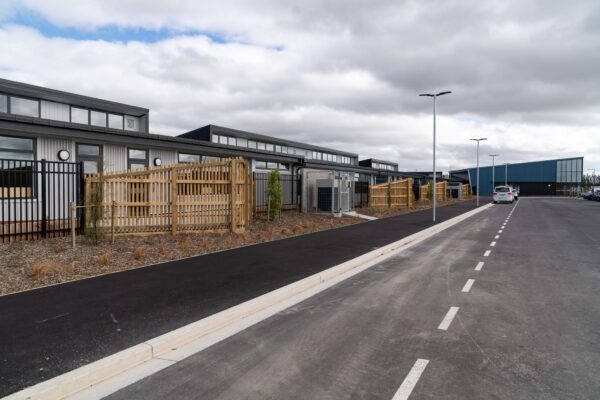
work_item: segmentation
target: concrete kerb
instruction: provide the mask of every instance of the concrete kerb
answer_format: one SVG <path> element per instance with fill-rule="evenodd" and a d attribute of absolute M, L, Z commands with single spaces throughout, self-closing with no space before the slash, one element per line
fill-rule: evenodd
<path fill-rule="evenodd" d="M 280 288 L 215 314 L 104 358 L 74 370 L 7 396 L 4 400 L 59 400 L 120 374 L 143 363 L 166 354 L 207 335 L 218 331 L 237 321 L 247 318 L 268 308 L 296 297 L 301 301 L 307 297 L 298 296 L 309 291 L 311 296 L 395 255 L 404 250 L 472 216 L 489 208 L 493 204 L 487 204 L 387 245 L 343 263 Z"/>

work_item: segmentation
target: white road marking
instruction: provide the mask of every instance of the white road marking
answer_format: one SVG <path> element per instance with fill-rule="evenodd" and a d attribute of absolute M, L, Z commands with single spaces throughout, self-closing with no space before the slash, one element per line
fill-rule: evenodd
<path fill-rule="evenodd" d="M 503 231 L 504 230 L 500 230 L 497 232 L 501 234 Z"/>
<path fill-rule="evenodd" d="M 484 257 L 488 257 L 491 253 L 491 250 L 486 250 L 484 254 Z"/>
<path fill-rule="evenodd" d="M 401 385 L 395 394 L 392 400 L 407 400 L 411 394 L 420 377 L 428 364 L 430 360 L 421 359 L 417 359 L 413 366 L 406 377 Z"/>
<path fill-rule="evenodd" d="M 472 286 L 475 281 L 474 279 L 468 279 L 463 288 L 462 287 L 462 292 L 468 293 L 470 290 Z"/>
<path fill-rule="evenodd" d="M 459 307 L 452 306 L 447 313 L 442 321 L 438 327 L 439 330 L 447 330 L 457 313 L 459 309 Z"/>
<path fill-rule="evenodd" d="M 493 240 L 490 244 L 490 247 L 494 247 L 496 244 L 495 240 L 494 242 Z"/>
<path fill-rule="evenodd" d="M 499 239 L 499 237 L 501 236 L 497 235 L 493 238 L 495 239 Z"/>
<path fill-rule="evenodd" d="M 478 262 L 478 263 L 475 268 L 475 271 L 480 271 L 482 268 L 484 264 L 484 262 Z"/>

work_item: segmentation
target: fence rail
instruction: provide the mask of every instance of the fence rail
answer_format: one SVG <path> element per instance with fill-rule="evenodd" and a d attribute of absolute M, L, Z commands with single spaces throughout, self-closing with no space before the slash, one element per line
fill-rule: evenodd
<path fill-rule="evenodd" d="M 80 201 L 81 194 L 82 167 L 80 163 L 57 162 L 42 160 L 36 161 L 32 160 L 0 159 L 0 242 L 8 242 L 22 240 L 32 240 L 48 237 L 54 237 L 68 235 L 71 230 L 71 223 L 69 203 Z M 79 217 L 75 222 L 79 230 Z"/>
<path fill-rule="evenodd" d="M 375 185 L 371 185 L 369 188 L 369 205 L 375 207 L 411 207 L 414 201 L 414 194 L 412 189 L 413 183 L 413 179 L 409 178 L 407 179 L 401 180 Z"/>
<path fill-rule="evenodd" d="M 85 207 L 97 205 L 101 212 L 95 215 L 91 212 L 87 213 L 85 224 L 87 228 L 93 227 L 96 219 L 96 226 L 102 230 L 114 229 L 116 234 L 149 233 L 171 232 L 176 233 L 229 230 L 242 233 L 251 218 L 252 202 L 251 188 L 252 182 L 246 163 L 240 158 L 232 158 L 130 171 L 125 173 L 99 174 L 86 177 L 85 184 Z"/>

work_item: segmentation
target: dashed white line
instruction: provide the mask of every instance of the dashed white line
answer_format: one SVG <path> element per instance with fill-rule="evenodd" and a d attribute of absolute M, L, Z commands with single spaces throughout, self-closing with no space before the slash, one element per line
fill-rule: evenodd
<path fill-rule="evenodd" d="M 494 242 L 493 240 L 490 244 L 490 247 L 494 247 L 496 244 L 495 240 Z"/>
<path fill-rule="evenodd" d="M 447 313 L 438 327 L 439 330 L 447 330 L 457 313 L 459 309 L 459 307 L 452 306 Z"/>
<path fill-rule="evenodd" d="M 426 367 L 430 360 L 422 359 L 417 359 L 413 366 L 406 377 L 401 385 L 395 394 L 392 400 L 406 400 L 408 399 Z"/>
<path fill-rule="evenodd" d="M 484 254 L 484 257 L 488 257 L 491 253 L 491 250 L 486 250 Z"/>
<path fill-rule="evenodd" d="M 482 268 L 484 264 L 484 262 L 478 262 L 478 263 L 475 268 L 475 271 L 480 271 Z"/>
<path fill-rule="evenodd" d="M 497 232 L 501 234 L 503 231 L 504 230 L 500 230 Z"/>
<path fill-rule="evenodd" d="M 472 286 L 475 281 L 474 279 L 468 279 L 463 288 L 462 287 L 462 292 L 468 293 L 470 290 Z"/>
<path fill-rule="evenodd" d="M 499 239 L 500 237 L 501 236 L 497 235 L 493 238 L 495 239 Z"/>

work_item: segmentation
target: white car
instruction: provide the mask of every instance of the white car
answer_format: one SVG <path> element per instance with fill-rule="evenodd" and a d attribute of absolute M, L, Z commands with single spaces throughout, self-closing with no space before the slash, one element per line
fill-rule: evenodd
<path fill-rule="evenodd" d="M 498 186 L 494 188 L 493 195 L 493 203 L 507 202 L 512 204 L 515 199 L 515 193 L 513 188 L 509 186 Z"/>

